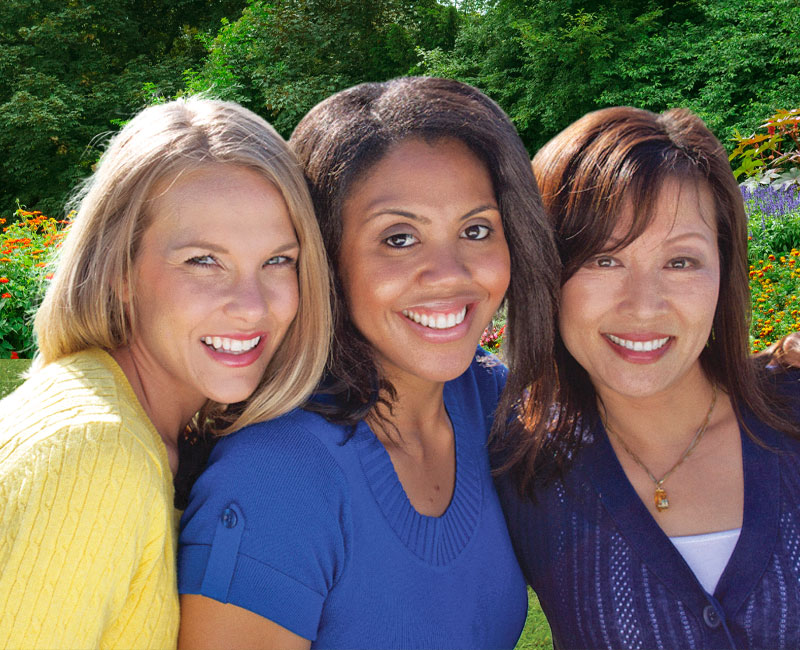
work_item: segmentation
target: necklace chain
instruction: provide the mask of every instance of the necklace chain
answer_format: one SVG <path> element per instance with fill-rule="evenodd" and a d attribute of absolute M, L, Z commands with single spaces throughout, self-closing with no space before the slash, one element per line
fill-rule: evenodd
<path fill-rule="evenodd" d="M 711 403 L 703 422 L 698 429 L 689 445 L 674 465 L 658 480 L 649 469 L 634 452 L 630 449 L 622 438 L 608 426 L 608 423 L 604 421 L 604 425 L 607 432 L 611 433 L 620 444 L 626 453 L 646 472 L 648 476 L 654 483 L 656 487 L 654 496 L 656 508 L 660 511 L 666 510 L 669 506 L 669 501 L 665 490 L 662 485 L 666 480 L 690 455 L 696 447 L 706 430 L 716 403 L 717 395 L 717 387 L 713 384 L 713 391 Z"/>

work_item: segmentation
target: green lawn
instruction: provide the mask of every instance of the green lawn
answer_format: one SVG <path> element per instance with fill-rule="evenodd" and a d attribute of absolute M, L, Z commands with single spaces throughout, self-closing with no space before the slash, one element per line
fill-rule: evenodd
<path fill-rule="evenodd" d="M 31 361 L 27 359 L 21 359 L 19 360 L 0 360 L 0 398 L 12 391 L 22 380 L 21 375 L 29 366 Z"/>
<path fill-rule="evenodd" d="M 516 646 L 515 650 L 552 650 L 552 641 L 550 629 L 546 619 L 539 606 L 537 597 L 530 588 L 528 591 L 528 613 L 525 626 L 521 636 Z"/>

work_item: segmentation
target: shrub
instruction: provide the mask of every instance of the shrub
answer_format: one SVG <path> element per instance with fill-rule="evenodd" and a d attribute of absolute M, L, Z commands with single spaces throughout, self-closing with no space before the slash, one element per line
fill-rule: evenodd
<path fill-rule="evenodd" d="M 737 145 L 729 157 L 736 166 L 733 173 L 737 178 L 744 177 L 744 184 L 751 188 L 761 185 L 768 185 L 778 190 L 800 189 L 800 107 L 790 110 L 780 110 L 759 127 L 768 132 L 743 136 L 737 131 L 733 138 Z"/>
<path fill-rule="evenodd" d="M 47 260 L 64 235 L 64 227 L 68 222 L 49 218 L 38 212 L 30 212 L 18 207 L 15 213 L 16 221 L 4 227 L 0 241 L 0 358 L 32 357 L 34 346 L 31 319 L 43 292 L 44 283 L 50 276 L 47 267 Z M 6 224 L 6 219 L 0 219 L 0 224 Z"/>
<path fill-rule="evenodd" d="M 753 351 L 759 351 L 791 332 L 800 331 L 800 301 L 797 294 L 800 283 L 800 251 L 796 248 L 783 255 L 768 254 L 765 259 L 761 259 L 750 265 L 750 285 L 753 308 L 751 331 L 751 346 Z"/>

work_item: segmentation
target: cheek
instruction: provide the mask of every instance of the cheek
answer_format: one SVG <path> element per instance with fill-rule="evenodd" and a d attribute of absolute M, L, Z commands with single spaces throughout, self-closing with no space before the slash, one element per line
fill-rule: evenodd
<path fill-rule="evenodd" d="M 272 306 L 270 310 L 276 319 L 286 328 L 296 316 L 299 305 L 299 291 L 297 278 L 294 276 L 287 277 L 273 284 L 270 289 L 269 301 Z"/>
<path fill-rule="evenodd" d="M 510 259 L 510 255 L 507 246 L 504 246 L 494 255 L 485 262 L 486 272 L 489 276 L 489 281 L 494 290 L 504 295 L 509 285 L 511 276 Z"/>
<path fill-rule="evenodd" d="M 559 308 L 559 318 L 558 325 L 560 334 L 566 348 L 576 359 L 583 359 L 582 349 L 590 340 L 600 318 L 596 308 L 592 302 L 592 298 L 597 296 L 599 292 L 590 290 L 590 286 L 573 277 L 562 286 Z"/>
<path fill-rule="evenodd" d="M 696 282 L 691 288 L 687 290 L 684 296 L 692 300 L 687 300 L 687 308 L 691 309 L 692 313 L 692 319 L 700 324 L 707 325 L 709 329 L 713 322 L 718 303 L 719 295 L 719 276 L 714 277 L 710 276 L 704 281 Z"/>
<path fill-rule="evenodd" d="M 484 250 L 470 254 L 469 264 L 473 278 L 491 294 L 495 300 L 501 300 L 508 289 L 511 277 L 510 253 L 507 245 L 505 241 L 488 251 Z"/>
<path fill-rule="evenodd" d="M 414 277 L 414 267 L 409 268 L 399 259 L 372 261 L 362 258 L 359 264 L 351 264 L 341 269 L 342 285 L 348 304 L 349 311 L 358 319 L 359 314 L 374 314 L 382 307 L 391 307 L 398 296 L 403 295 L 403 289 L 409 279 Z"/>

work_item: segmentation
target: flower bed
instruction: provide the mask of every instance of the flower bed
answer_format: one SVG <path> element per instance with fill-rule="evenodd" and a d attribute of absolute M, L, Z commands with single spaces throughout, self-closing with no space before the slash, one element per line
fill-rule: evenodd
<path fill-rule="evenodd" d="M 46 280 L 51 276 L 47 267 L 48 261 L 64 235 L 64 229 L 68 222 L 47 217 L 38 212 L 31 212 L 18 208 L 15 213 L 15 221 L 6 226 L 6 219 L 0 219 L 0 225 L 4 225 L 0 242 L 0 358 L 30 358 L 34 351 L 31 318 L 41 298 Z"/>

